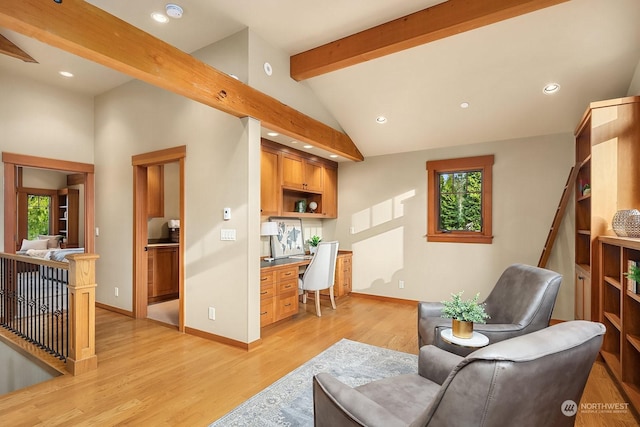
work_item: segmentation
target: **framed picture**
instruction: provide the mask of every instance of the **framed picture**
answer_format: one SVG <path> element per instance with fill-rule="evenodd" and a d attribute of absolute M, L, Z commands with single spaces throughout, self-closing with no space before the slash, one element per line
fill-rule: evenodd
<path fill-rule="evenodd" d="M 294 255 L 304 255 L 304 242 L 302 228 L 302 222 L 300 218 L 270 217 L 269 222 L 276 222 L 278 227 L 278 234 L 271 237 L 271 242 L 272 256 L 277 259 L 284 258 Z"/>

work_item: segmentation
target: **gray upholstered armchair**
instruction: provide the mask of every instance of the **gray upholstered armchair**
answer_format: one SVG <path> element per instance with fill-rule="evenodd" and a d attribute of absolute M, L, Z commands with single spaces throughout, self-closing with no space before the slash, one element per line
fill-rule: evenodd
<path fill-rule="evenodd" d="M 590 372 L 601 345 L 605 329 L 602 324 L 588 321 L 570 321 L 484 347 L 463 358 L 430 345 L 420 348 L 418 373 L 398 376 L 376 381 L 354 388 L 348 386 L 326 373 L 316 375 L 313 382 L 315 427 L 367 426 L 395 427 L 404 426 L 466 426 L 501 427 L 506 425 L 524 427 L 554 426 L 558 427 L 574 425 L 576 411 Z"/>
<path fill-rule="evenodd" d="M 536 267 L 520 264 L 515 264 L 510 266 L 504 271 L 491 292 L 485 300 L 485 309 L 490 317 L 485 324 L 474 324 L 474 330 L 488 336 L 490 344 L 520 335 L 526 334 L 547 327 L 549 323 L 561 281 L 562 276 L 556 272 Z M 441 328 L 451 326 L 451 319 L 441 318 L 442 302 L 419 302 L 418 307 L 418 333 L 419 347 L 429 344 L 433 344 L 450 352 L 463 356 L 470 353 L 475 349 L 449 344 L 440 337 Z"/>

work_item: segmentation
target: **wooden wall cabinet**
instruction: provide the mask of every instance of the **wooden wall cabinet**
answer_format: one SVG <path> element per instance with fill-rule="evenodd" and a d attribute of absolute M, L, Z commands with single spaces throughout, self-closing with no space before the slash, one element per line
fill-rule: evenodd
<path fill-rule="evenodd" d="M 175 299 L 179 298 L 179 264 L 178 245 L 168 245 L 164 246 L 153 246 L 147 247 L 148 257 L 148 303 L 153 303 Z"/>
<path fill-rule="evenodd" d="M 281 157 L 278 151 L 267 147 L 262 147 L 261 154 L 261 214 L 269 216 L 279 216 L 280 210 L 282 196 L 280 172 Z"/>
<path fill-rule="evenodd" d="M 337 218 L 337 163 L 329 160 L 318 158 L 312 158 L 306 153 L 263 139 L 261 157 L 261 212 L 263 216 Z M 298 200 L 306 200 L 307 206 L 314 201 L 318 206 L 315 212 L 311 212 L 309 208 L 304 212 L 297 212 L 295 208 Z"/>
<path fill-rule="evenodd" d="M 162 165 L 147 166 L 147 209 L 149 218 L 160 218 L 164 217 L 164 166 Z"/>
<path fill-rule="evenodd" d="M 287 152 L 283 152 L 282 157 L 282 185 L 289 188 L 313 192 L 323 192 L 323 165 L 298 155 Z"/>
<path fill-rule="evenodd" d="M 638 286 L 631 285 L 625 275 L 628 270 L 629 261 L 640 265 L 640 240 L 607 236 L 599 237 L 600 255 L 599 269 L 600 273 L 598 279 L 600 307 L 599 320 L 605 325 L 606 330 L 602 347 L 600 353 L 603 359 L 636 411 L 640 411 L 640 341 L 640 295 Z"/>
<path fill-rule="evenodd" d="M 599 284 L 599 236 L 614 234 L 611 228 L 611 221 L 616 211 L 622 209 L 640 208 L 640 143 L 640 97 L 628 97 L 591 103 L 576 130 L 576 166 L 578 170 L 575 186 L 575 251 L 576 277 L 582 277 L 580 284 L 576 281 L 576 318 L 588 320 L 598 319 L 601 300 L 597 297 Z M 590 285 L 590 290 L 585 287 Z"/>
<path fill-rule="evenodd" d="M 77 248 L 79 245 L 79 190 L 68 188 L 58 190 L 57 197 L 56 217 L 54 221 L 54 234 L 61 235 L 65 238 L 65 247 L 72 248 Z"/>

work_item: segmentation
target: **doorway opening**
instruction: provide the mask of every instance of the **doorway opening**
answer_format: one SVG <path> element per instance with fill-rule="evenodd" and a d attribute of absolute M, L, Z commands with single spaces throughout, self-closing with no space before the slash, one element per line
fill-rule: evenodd
<path fill-rule="evenodd" d="M 134 187 L 134 227 L 133 268 L 133 314 L 135 318 L 154 318 L 164 323 L 175 324 L 180 332 L 184 332 L 184 186 L 186 147 L 182 146 L 132 156 Z M 161 303 L 167 310 L 161 310 L 160 319 L 156 313 L 160 308 Z"/>

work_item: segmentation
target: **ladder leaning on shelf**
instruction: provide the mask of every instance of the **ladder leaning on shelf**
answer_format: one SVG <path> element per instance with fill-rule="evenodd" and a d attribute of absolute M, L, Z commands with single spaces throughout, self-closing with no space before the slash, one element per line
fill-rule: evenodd
<path fill-rule="evenodd" d="M 538 263 L 538 267 L 545 268 L 555 241 L 560 225 L 564 216 L 564 213 L 570 197 L 571 189 L 576 185 L 574 185 L 577 175 L 579 169 L 577 165 L 571 168 L 567 181 L 564 187 L 560 202 L 557 209 L 546 241 L 542 251 L 540 259 Z"/>

